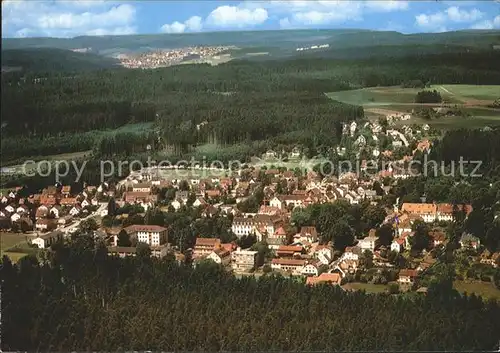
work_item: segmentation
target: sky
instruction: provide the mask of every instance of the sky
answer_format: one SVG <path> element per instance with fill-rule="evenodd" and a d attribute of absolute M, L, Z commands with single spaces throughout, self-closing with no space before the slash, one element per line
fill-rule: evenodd
<path fill-rule="evenodd" d="M 66 0 L 2 0 L 2 37 L 71 37 L 83 35 L 112 35 L 170 33 L 186 33 L 212 31 L 343 28 L 350 28 L 398 31 L 404 33 L 429 32 L 439 32 L 468 29 L 500 29 L 500 0 L 483 1 L 406 1 L 402 0 L 382 1 L 375 0 L 361 1 L 338 0 L 316 1 L 312 0 L 300 1 L 273 0 L 269 1 L 212 1 L 208 0 L 160 1 Z"/>

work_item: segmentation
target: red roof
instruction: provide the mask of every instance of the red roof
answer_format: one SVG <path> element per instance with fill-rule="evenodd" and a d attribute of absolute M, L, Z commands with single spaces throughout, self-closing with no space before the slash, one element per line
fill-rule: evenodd
<path fill-rule="evenodd" d="M 306 281 L 307 286 L 308 285 L 313 285 L 321 283 L 325 283 L 340 284 L 341 279 L 339 274 L 337 273 L 322 273 L 320 276 L 316 277 L 308 277 Z"/>
<path fill-rule="evenodd" d="M 279 259 L 274 258 L 276 259 L 272 259 L 272 263 L 275 264 L 283 265 L 296 266 L 303 266 L 306 264 L 306 260 L 292 259 L 285 259 L 277 258 Z"/>
<path fill-rule="evenodd" d="M 132 225 L 125 228 L 123 229 L 125 229 L 127 233 L 138 232 L 160 232 L 167 231 L 167 228 L 155 225 Z"/>

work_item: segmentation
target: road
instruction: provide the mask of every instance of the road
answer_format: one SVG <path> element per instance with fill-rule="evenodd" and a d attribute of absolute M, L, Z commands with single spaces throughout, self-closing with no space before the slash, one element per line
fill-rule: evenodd
<path fill-rule="evenodd" d="M 99 207 L 96 212 L 95 212 L 84 218 L 82 218 L 71 224 L 66 227 L 60 228 L 59 230 L 63 232 L 65 234 L 69 234 L 77 229 L 82 221 L 83 221 L 101 214 L 101 212 L 105 210 L 108 204 L 105 202 L 99 204 Z"/>

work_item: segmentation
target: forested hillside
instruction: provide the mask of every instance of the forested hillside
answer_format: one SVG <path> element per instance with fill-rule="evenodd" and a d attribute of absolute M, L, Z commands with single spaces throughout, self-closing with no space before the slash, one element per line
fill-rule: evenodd
<path fill-rule="evenodd" d="M 18 158 L 25 155 L 19 135 L 35 139 L 62 134 L 72 134 L 101 129 L 113 129 L 130 122 L 155 122 L 162 131 L 163 143 L 173 145 L 182 154 L 191 145 L 207 143 L 229 144 L 240 142 L 261 140 L 293 134 L 302 143 L 315 144 L 314 140 L 323 139 L 329 145 L 335 144 L 341 122 L 363 117 L 363 109 L 330 101 L 324 96 L 324 92 L 363 87 L 397 85 L 414 79 L 435 84 L 444 83 L 491 84 L 500 82 L 500 73 L 496 63 L 500 61 L 500 53 L 493 51 L 472 51 L 456 53 L 432 54 L 404 57 L 349 60 L 301 59 L 258 62 L 236 61 L 215 67 L 207 65 L 193 65 L 151 70 L 111 70 L 83 73 L 53 73 L 42 75 L 2 74 L 2 158 Z M 196 127 L 205 122 L 202 129 Z"/>
<path fill-rule="evenodd" d="M 137 258 L 120 259 L 107 256 L 106 248 L 95 244 L 90 236 L 81 233 L 68 245 L 55 246 L 54 250 L 41 256 L 41 265 L 32 257 L 25 257 L 15 266 L 5 257 L 0 272 L 2 279 L 2 350 L 48 351 L 145 350 L 178 351 L 182 350 L 235 351 L 277 350 L 290 351 L 435 351 L 440 350 L 457 351 L 492 350 L 499 341 L 500 309 L 496 302 L 483 302 L 478 296 L 462 297 L 451 289 L 451 282 L 443 278 L 440 285 L 431 286 L 427 297 L 412 293 L 404 296 L 374 295 L 342 292 L 339 288 L 328 286 L 309 288 L 301 281 L 270 277 L 236 279 L 214 265 L 202 264 L 195 270 L 191 266 L 179 267 L 170 257 L 163 260 L 150 259 L 146 252 L 139 252 Z"/>
<path fill-rule="evenodd" d="M 2 66 L 11 67 L 19 67 L 22 71 L 39 73 L 48 72 L 60 71 L 64 72 L 106 69 L 117 67 L 118 61 L 114 59 L 90 53 L 80 53 L 66 50 L 51 48 L 37 48 L 35 49 L 22 49 L 2 50 L 1 55 L 1 62 Z"/>

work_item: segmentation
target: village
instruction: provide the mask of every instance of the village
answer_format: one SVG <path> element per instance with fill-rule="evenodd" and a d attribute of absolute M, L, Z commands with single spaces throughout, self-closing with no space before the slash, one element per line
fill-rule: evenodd
<path fill-rule="evenodd" d="M 423 197 L 421 203 L 396 202 L 390 205 L 382 202 L 399 180 L 410 177 L 408 168 L 393 170 L 392 166 L 407 166 L 416 155 L 429 153 L 433 142 L 420 136 L 431 129 L 426 125 L 413 132 L 410 126 L 392 127 L 390 116 L 387 122 L 365 124 L 359 129 L 356 122 L 345 125 L 341 145 L 336 149 L 339 154 L 355 153 L 357 157 L 374 158 L 388 162 L 389 167 L 374 174 L 365 173 L 367 160 L 362 159 L 360 173 L 349 172 L 323 177 L 313 170 L 305 171 L 273 165 L 279 154 L 268 150 L 262 157 L 270 163 L 237 171 L 235 175 L 185 178 L 164 178 L 150 168 L 134 173 L 117 183 L 103 183 L 97 186 L 84 185 L 83 189 L 76 192 L 68 185 L 49 186 L 38 194 L 20 197 L 21 187 L 11 190 L 0 198 L 0 226 L 8 232 L 27 236 L 29 246 L 46 249 L 56 242 L 76 232 L 83 224 L 108 245 L 108 253 L 122 257 L 137 255 L 137 244 L 144 243 L 150 247 L 152 257 L 174 256 L 179 263 L 187 262 L 197 266 L 200 262 L 212 261 L 239 275 L 261 275 L 273 272 L 305 277 L 308 285 L 326 282 L 340 286 L 349 282 L 366 281 L 397 284 L 397 291 L 418 290 L 423 293 L 426 288 L 418 286 L 418 277 L 438 261 L 440 253 L 449 240 L 446 235 L 446 224 L 453 221 L 458 205 L 427 203 Z M 368 204 L 383 211 L 384 218 L 365 234 L 358 234 L 352 243 L 343 249 L 336 248 L 331 241 L 325 241 L 321 233 L 314 225 L 300 226 L 294 222 L 294 213 L 314 205 L 332 204 L 341 201 L 350 205 Z M 169 226 L 148 223 L 146 212 L 153 210 L 163 213 L 178 213 L 195 208 L 202 219 L 225 218 L 232 238 L 225 242 L 217 234 L 198 236 L 189 248 L 182 248 L 171 243 Z M 475 262 L 497 268 L 500 261 L 499 253 L 490 254 L 481 245 L 479 240 L 470 234 L 463 234 L 460 240 L 461 247 L 472 253 Z M 412 248 L 415 226 L 422 223 L 428 225 L 428 243 L 417 255 Z M 257 209 L 250 212 L 241 206 L 253 199 L 257 193 L 262 193 L 262 199 Z M 390 229 L 391 242 L 382 245 L 378 237 L 379 229 Z M 297 146 L 287 153 L 291 160 L 302 157 L 302 149 Z M 472 210 L 472 206 L 463 204 L 459 208 L 466 217 Z M 382 149 L 381 140 L 388 139 Z"/>

